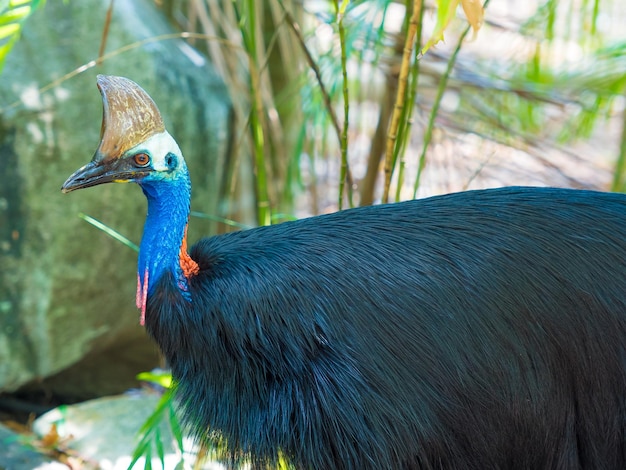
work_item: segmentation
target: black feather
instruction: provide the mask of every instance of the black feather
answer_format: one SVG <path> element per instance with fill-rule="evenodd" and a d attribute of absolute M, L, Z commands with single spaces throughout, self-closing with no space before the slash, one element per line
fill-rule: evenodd
<path fill-rule="evenodd" d="M 171 365 L 187 426 L 201 439 L 215 431 L 224 439 L 234 458 L 247 457 L 259 464 L 275 462 L 280 451 L 299 469 L 529 469 L 626 468 L 626 195 L 557 189 L 507 188 L 461 193 L 396 204 L 363 208 L 203 239 L 190 252 L 202 271 L 189 282 L 190 301 L 182 295 L 172 272 L 162 276 L 148 300 L 147 327 Z"/>

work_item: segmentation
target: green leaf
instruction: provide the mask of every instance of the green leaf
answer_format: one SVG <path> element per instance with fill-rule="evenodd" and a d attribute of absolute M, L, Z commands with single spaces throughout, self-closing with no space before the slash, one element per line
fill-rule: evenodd
<path fill-rule="evenodd" d="M 7 2 L 8 6 L 14 8 L 19 7 L 26 4 L 31 3 L 31 2 L 30 0 L 9 0 L 11 1 Z M 35 3 L 36 2 L 32 2 L 33 3 Z"/>
<path fill-rule="evenodd" d="M 95 227 L 101 230 L 113 238 L 135 251 L 139 252 L 139 247 L 127 238 L 111 228 L 99 221 L 83 213 L 79 213 L 78 216 Z"/>
<path fill-rule="evenodd" d="M 422 49 L 422 55 L 431 47 L 444 39 L 444 32 L 450 22 L 455 15 L 456 9 L 460 2 L 460 0 L 438 0 L 437 15 L 436 24 L 431 37 L 426 43 Z"/>
<path fill-rule="evenodd" d="M 191 211 L 189 216 L 206 219 L 214 221 L 219 222 L 226 225 L 243 229 L 248 229 L 252 228 L 251 226 L 229 219 L 200 212 L 196 211 Z"/>
<path fill-rule="evenodd" d="M 45 3 L 45 0 L 34 1 L 22 0 L 9 0 L 0 2 L 0 40 L 7 40 L 0 48 L 0 72 L 1 72 L 8 54 L 18 39 L 23 23 L 26 19 L 36 9 L 41 5 Z"/>
<path fill-rule="evenodd" d="M 31 6 L 24 6 L 26 7 L 15 8 L 0 16 L 0 24 L 5 24 L 18 22 L 24 20 L 31 12 Z"/>
<path fill-rule="evenodd" d="M 20 25 L 16 23 L 12 23 L 2 26 L 0 26 L 0 40 L 3 39 L 14 36 L 18 34 L 20 30 Z M 1 17 L 0 20 L 0 24 L 2 20 L 2 18 Z"/>
<path fill-rule="evenodd" d="M 135 449 L 133 453 L 133 457 L 130 463 L 129 462 L 128 470 L 132 469 L 141 457 L 146 457 L 146 465 L 148 460 L 150 453 L 150 440 L 146 439 L 142 439 L 139 444 Z"/>
<path fill-rule="evenodd" d="M 4 64 L 4 62 L 8 53 L 17 39 L 17 37 L 15 37 L 12 39 L 7 43 L 2 46 L 0 46 L 0 71 L 1 71 Z"/>
<path fill-rule="evenodd" d="M 165 467 L 165 455 L 164 448 L 159 427 L 158 426 L 155 430 L 154 437 L 154 441 L 157 453 L 157 455 L 161 463 L 162 468 L 164 469 Z"/>
<path fill-rule="evenodd" d="M 172 382 L 172 378 L 171 373 L 167 372 L 156 373 L 154 372 L 142 372 L 137 375 L 136 378 L 141 381 L 149 382 L 154 383 L 168 389 L 171 388 Z"/>
<path fill-rule="evenodd" d="M 169 410 L 169 420 L 172 433 L 177 443 L 178 447 L 182 452 L 184 448 L 183 441 L 183 435 L 178 418 L 175 412 L 175 408 L 173 405 L 173 394 L 170 392 L 168 392 L 169 402 L 170 405 Z"/>
<path fill-rule="evenodd" d="M 337 15 L 338 17 L 342 17 L 344 15 L 347 8 L 350 2 L 350 0 L 342 0 L 342 1 L 338 9 L 338 13 Z"/>
<path fill-rule="evenodd" d="M 165 411 L 169 405 L 170 397 L 169 392 L 166 392 L 161 398 L 156 407 L 154 411 L 143 424 L 139 431 L 139 435 L 147 434 L 151 433 L 160 423 L 163 419 L 164 410 Z"/>
<path fill-rule="evenodd" d="M 144 470 L 152 470 L 152 469 L 151 448 L 148 448 L 146 453 L 145 456 L 145 463 Z"/>
<path fill-rule="evenodd" d="M 294 221 L 298 219 L 296 216 L 291 214 L 275 213 L 276 214 L 272 214 L 271 221 L 272 219 L 272 224 L 276 223 L 280 221 Z"/>

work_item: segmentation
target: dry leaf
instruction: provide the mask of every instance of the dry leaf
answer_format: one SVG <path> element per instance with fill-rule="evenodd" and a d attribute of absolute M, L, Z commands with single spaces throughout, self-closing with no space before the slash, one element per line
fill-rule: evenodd
<path fill-rule="evenodd" d="M 41 442 L 42 447 L 47 448 L 55 448 L 58 443 L 60 439 L 58 432 L 56 423 L 53 423 L 50 428 L 47 434 L 41 438 L 40 442 Z"/>
<path fill-rule="evenodd" d="M 426 43 L 421 52 L 424 53 L 431 47 L 443 39 L 445 30 L 454 16 L 458 4 L 461 3 L 466 16 L 473 30 L 473 35 L 472 40 L 475 39 L 477 33 L 483 24 L 484 16 L 484 8 L 481 0 L 438 0 L 437 19 L 435 27 L 431 37 Z"/>
<path fill-rule="evenodd" d="M 478 31 L 481 27 L 483 23 L 484 17 L 484 9 L 480 0 L 461 0 L 461 3 L 466 16 L 473 30 L 473 34 L 472 41 L 476 36 Z"/>

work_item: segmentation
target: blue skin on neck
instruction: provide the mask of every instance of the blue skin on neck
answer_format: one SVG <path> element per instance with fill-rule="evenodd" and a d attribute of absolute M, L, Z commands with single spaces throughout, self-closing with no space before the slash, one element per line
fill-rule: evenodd
<path fill-rule="evenodd" d="M 168 271 L 174 273 L 179 282 L 179 286 L 186 290 L 187 282 L 180 265 L 180 249 L 188 221 L 190 206 L 191 185 L 187 168 L 184 160 L 180 159 L 178 167 L 169 172 L 155 172 L 138 181 L 148 201 L 148 210 L 139 252 L 138 263 L 138 272 L 142 285 L 145 281 L 144 276 L 148 272 L 148 294 L 151 294 L 161 276 Z"/>

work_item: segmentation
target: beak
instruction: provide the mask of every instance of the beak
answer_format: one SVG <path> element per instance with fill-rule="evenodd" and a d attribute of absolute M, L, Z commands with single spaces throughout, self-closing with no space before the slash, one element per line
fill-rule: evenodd
<path fill-rule="evenodd" d="M 124 159 L 118 159 L 106 162 L 94 160 L 79 169 L 75 172 L 66 180 L 61 189 L 64 194 L 75 190 L 112 182 L 127 182 L 136 181 L 149 174 L 151 170 L 148 168 L 144 169 L 136 168 Z"/>
<path fill-rule="evenodd" d="M 103 115 L 100 144 L 91 162 L 74 172 L 62 186 L 62 192 L 67 193 L 75 190 L 111 182 L 136 182 L 152 172 L 150 167 L 138 167 L 132 163 L 132 158 L 123 158 L 127 152 L 152 136 L 165 130 L 162 118 L 156 105 L 147 93 L 131 80 L 121 77 L 98 75 L 97 84 L 103 98 Z"/>

